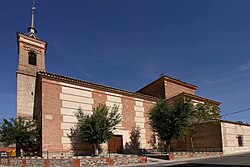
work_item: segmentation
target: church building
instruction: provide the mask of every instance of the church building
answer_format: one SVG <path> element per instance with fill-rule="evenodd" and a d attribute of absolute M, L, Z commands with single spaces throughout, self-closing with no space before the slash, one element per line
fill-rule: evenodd
<path fill-rule="evenodd" d="M 104 147 L 113 152 L 121 152 L 129 140 L 131 130 L 135 127 L 141 127 L 141 136 L 140 140 L 142 149 L 152 149 L 152 143 L 153 133 L 149 125 L 149 121 L 147 114 L 156 101 L 160 99 L 176 99 L 186 97 L 190 98 L 194 102 L 210 102 L 218 106 L 221 104 L 219 102 L 202 97 L 196 95 L 197 86 L 167 76 L 163 76 L 142 88 L 136 92 L 127 91 L 82 80 L 47 72 L 45 64 L 46 56 L 47 43 L 39 38 L 34 23 L 35 6 L 33 4 L 31 24 L 28 29 L 28 33 L 17 33 L 18 53 L 18 67 L 16 75 L 17 77 L 17 116 L 23 116 L 27 118 L 36 118 L 41 126 L 41 134 L 42 138 L 40 151 L 43 153 L 49 152 L 55 155 L 69 155 L 73 152 L 70 138 L 66 135 L 70 133 L 70 128 L 74 126 L 77 120 L 75 116 L 75 111 L 80 107 L 86 113 L 91 114 L 93 108 L 100 104 L 105 104 L 111 107 L 115 104 L 119 106 L 119 112 L 122 117 L 122 122 L 118 125 L 113 137 Z"/>

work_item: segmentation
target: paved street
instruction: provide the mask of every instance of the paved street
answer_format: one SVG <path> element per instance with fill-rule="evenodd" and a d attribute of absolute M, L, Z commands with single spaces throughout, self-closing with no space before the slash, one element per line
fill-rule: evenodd
<path fill-rule="evenodd" d="M 250 153 L 244 153 L 246 154 L 242 154 L 226 156 L 211 158 L 201 159 L 197 160 L 179 161 L 168 161 L 162 162 L 164 161 L 159 161 L 159 163 L 155 162 L 154 164 L 149 162 L 151 164 L 143 165 L 139 165 L 137 166 L 144 167 L 163 167 L 167 166 L 184 167 L 245 167 L 249 166 L 250 167 Z M 136 165 L 132 165 L 131 166 L 127 166 L 127 167 L 131 167 Z"/>

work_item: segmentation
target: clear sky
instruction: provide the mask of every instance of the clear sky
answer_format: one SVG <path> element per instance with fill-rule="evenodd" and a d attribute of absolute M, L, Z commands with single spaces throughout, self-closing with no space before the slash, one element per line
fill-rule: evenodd
<path fill-rule="evenodd" d="M 159 77 L 162 72 L 170 76 L 198 86 L 197 95 L 222 102 L 221 109 L 223 114 L 250 108 L 250 0 L 244 0 L 112 0 L 36 0 L 36 8 L 35 25 L 38 31 L 38 36 L 49 43 L 46 58 L 46 68 L 48 72 L 55 73 L 131 91 L 135 91 Z M 14 117 L 16 112 L 16 74 L 18 57 L 17 52 L 16 32 L 25 32 L 30 23 L 31 8 L 32 0 L 1 0 L 0 9 L 0 74 L 1 78 L 0 87 L 0 119 Z M 250 123 L 250 111 L 248 111 L 225 117 L 229 120 L 238 120 Z"/>

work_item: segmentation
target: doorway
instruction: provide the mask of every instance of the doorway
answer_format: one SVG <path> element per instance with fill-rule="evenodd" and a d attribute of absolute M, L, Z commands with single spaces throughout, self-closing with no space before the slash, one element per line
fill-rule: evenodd
<path fill-rule="evenodd" d="M 108 148 L 110 153 L 122 153 L 123 151 L 123 144 L 122 135 L 113 135 L 113 136 L 108 142 Z"/>

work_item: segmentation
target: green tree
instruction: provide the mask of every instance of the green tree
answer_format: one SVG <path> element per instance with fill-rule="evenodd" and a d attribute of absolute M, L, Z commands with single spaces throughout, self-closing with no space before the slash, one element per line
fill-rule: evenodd
<path fill-rule="evenodd" d="M 130 141 L 126 143 L 126 148 L 128 151 L 133 153 L 134 154 L 138 154 L 141 147 L 140 136 L 141 138 L 141 128 L 139 127 L 134 128 L 136 127 L 134 127 L 130 133 Z"/>
<path fill-rule="evenodd" d="M 190 140 L 191 148 L 192 146 L 192 151 L 194 151 L 194 147 L 193 138 L 197 133 L 197 130 L 202 126 L 205 124 L 218 123 L 218 121 L 220 118 L 220 110 L 218 106 L 213 105 L 210 103 L 199 103 L 197 104 L 192 106 L 193 110 L 190 114 L 189 119 L 188 131 L 188 135 Z"/>
<path fill-rule="evenodd" d="M 149 118 L 150 124 L 153 130 L 158 136 L 160 140 L 166 144 L 166 147 L 168 147 L 172 139 L 180 139 L 184 137 L 188 123 L 188 119 L 191 111 L 191 104 L 187 101 L 180 100 L 180 101 L 176 103 L 170 104 L 165 100 L 159 100 L 153 107 L 149 112 Z"/>
<path fill-rule="evenodd" d="M 78 109 L 77 114 L 76 112 L 77 123 L 75 127 L 71 128 L 71 134 L 67 136 L 69 136 L 72 140 L 72 138 L 76 138 L 80 140 L 83 143 L 94 145 L 95 155 L 99 154 L 98 150 L 98 146 L 103 143 L 104 143 L 109 140 L 112 136 L 113 135 L 113 131 L 117 128 L 114 127 L 121 122 L 121 116 L 118 112 L 118 106 L 115 105 L 114 107 L 110 108 L 103 104 L 99 104 L 97 107 L 93 108 L 93 114 L 91 115 L 85 114 L 82 109 Z"/>
<path fill-rule="evenodd" d="M 0 142 L 6 147 L 12 144 L 16 144 L 17 154 L 17 156 L 20 156 L 20 149 L 21 149 L 25 152 L 33 151 L 37 151 L 39 147 L 40 143 L 40 129 L 36 120 L 29 120 L 24 118 L 26 117 L 18 117 L 17 119 L 11 118 L 9 120 L 5 119 L 1 122 L 0 127 Z"/>

